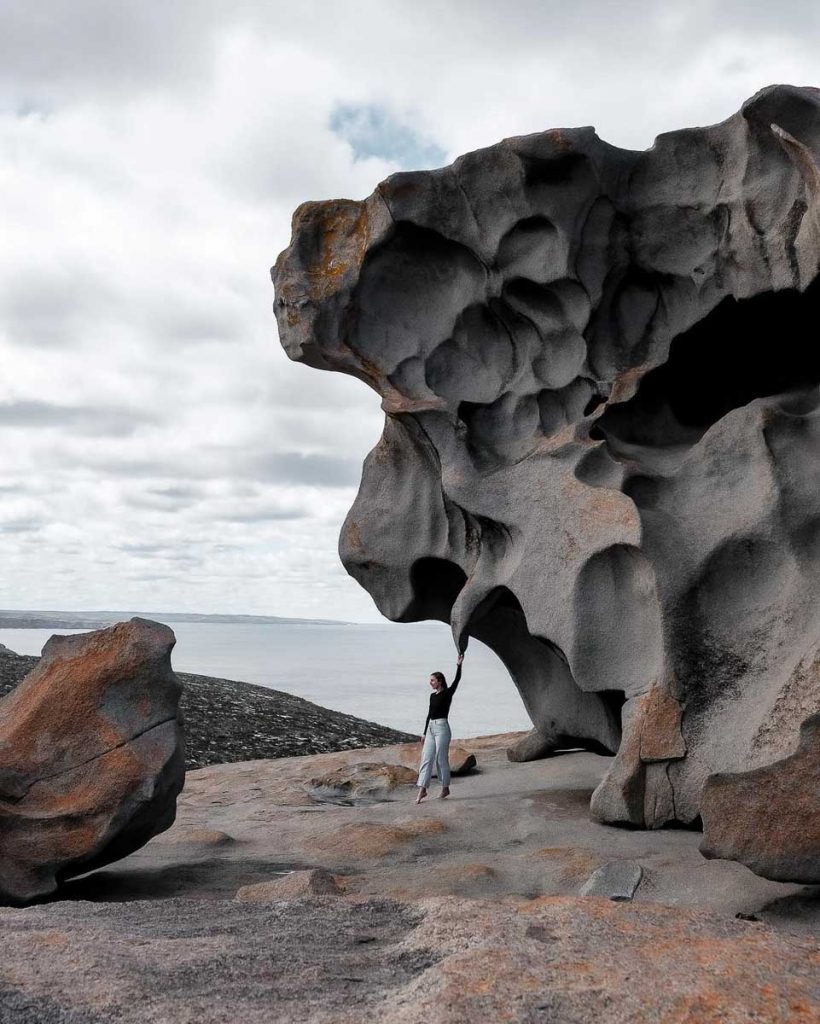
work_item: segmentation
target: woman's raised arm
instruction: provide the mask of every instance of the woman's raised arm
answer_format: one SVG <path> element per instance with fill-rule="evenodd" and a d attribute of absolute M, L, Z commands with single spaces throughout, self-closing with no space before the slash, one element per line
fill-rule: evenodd
<path fill-rule="evenodd" d="M 464 656 L 463 654 L 459 654 L 456 673 L 453 682 L 449 688 L 450 692 L 454 693 L 460 681 L 462 672 L 462 664 Z"/>

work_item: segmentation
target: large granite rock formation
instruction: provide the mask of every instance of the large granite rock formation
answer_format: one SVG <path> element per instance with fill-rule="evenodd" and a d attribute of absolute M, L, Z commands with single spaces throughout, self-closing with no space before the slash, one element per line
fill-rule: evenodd
<path fill-rule="evenodd" d="M 22 903 L 54 891 L 60 881 L 128 855 L 174 822 L 177 796 L 184 784 L 184 745 L 178 705 L 181 688 L 171 668 L 170 653 L 176 638 L 167 626 L 138 618 L 87 634 L 51 637 L 36 668 L 0 704 L 0 902 Z"/>
<path fill-rule="evenodd" d="M 571 742 L 618 753 L 592 800 L 592 813 L 602 821 L 651 826 L 697 820 L 703 781 L 714 771 L 747 771 L 792 753 L 800 724 L 817 707 L 820 598 L 820 277 L 820 90 L 779 86 L 762 90 L 722 124 L 664 134 L 645 153 L 615 149 L 586 127 L 509 139 L 433 172 L 394 174 L 366 200 L 306 203 L 295 213 L 292 242 L 274 267 L 277 318 L 283 346 L 293 359 L 360 377 L 382 397 L 384 435 L 366 461 L 358 496 L 341 533 L 340 557 L 388 618 L 399 621 L 435 618 L 450 622 L 457 643 L 472 635 L 489 644 L 508 666 L 538 732 L 521 757 Z"/>

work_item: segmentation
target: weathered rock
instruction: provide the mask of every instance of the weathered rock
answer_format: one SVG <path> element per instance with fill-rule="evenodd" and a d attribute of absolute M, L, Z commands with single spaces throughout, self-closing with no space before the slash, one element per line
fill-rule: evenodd
<path fill-rule="evenodd" d="M 301 871 L 292 871 L 274 880 L 243 886 L 237 891 L 235 899 L 241 902 L 269 902 L 279 900 L 288 900 L 310 895 L 340 895 L 342 891 L 331 874 L 323 869 L 318 868 Z"/>
<path fill-rule="evenodd" d="M 308 793 L 311 798 L 319 802 L 350 804 L 357 802 L 369 802 L 390 799 L 391 795 L 397 788 L 412 785 L 416 782 L 417 774 L 415 770 L 399 765 L 368 762 L 344 766 L 326 775 L 312 779 L 308 787 Z"/>
<path fill-rule="evenodd" d="M 799 749 L 787 758 L 748 772 L 715 774 L 707 779 L 701 799 L 704 833 L 701 851 L 706 857 L 740 861 L 757 874 L 773 880 L 820 884 L 820 713 L 808 719 L 801 727 Z"/>
<path fill-rule="evenodd" d="M 809 935 L 788 935 L 700 908 L 636 902 L 626 905 L 566 896 L 519 903 L 453 897 L 412 900 L 313 898 L 267 902 L 173 899 L 154 902 L 70 903 L 7 911 L 0 919 L 0 937 L 4 946 L 4 983 L 0 991 L 0 1019 L 19 1024 L 142 1024 L 148 1021 L 261 1024 L 464 1024 L 470 1022 L 524 1024 L 742 1024 L 816 1024 L 820 992 L 816 940 Z"/>
<path fill-rule="evenodd" d="M 54 891 L 60 881 L 126 856 L 173 823 L 177 796 L 184 784 L 184 742 L 178 711 L 180 686 L 171 668 L 170 653 L 176 638 L 167 626 L 137 618 L 89 634 L 51 637 L 36 668 L 0 704 L 0 900 L 23 903 Z"/>
<path fill-rule="evenodd" d="M 604 897 L 617 902 L 626 902 L 631 901 L 643 877 L 643 870 L 639 862 L 628 860 L 610 861 L 596 869 L 580 889 L 580 895 L 585 896 L 595 896 Z"/>
<path fill-rule="evenodd" d="M 543 735 L 538 729 L 532 729 L 517 742 L 506 750 L 508 761 L 521 763 L 539 759 L 548 755 L 554 750 L 554 739 Z"/>
<path fill-rule="evenodd" d="M 459 777 L 470 774 L 477 766 L 477 760 L 475 754 L 462 746 L 457 744 L 450 748 L 449 757 L 452 776 Z"/>
<path fill-rule="evenodd" d="M 390 620 L 447 620 L 458 643 L 472 634 L 492 647 L 508 667 L 546 750 L 574 745 L 619 752 L 592 805 L 599 820 L 649 826 L 697 820 L 702 784 L 711 771 L 746 771 L 785 755 L 797 725 L 817 707 L 820 616 L 820 353 L 815 330 L 820 307 L 820 90 L 779 86 L 764 89 L 721 125 L 664 134 L 645 152 L 617 150 L 585 127 L 510 139 L 435 171 L 393 175 L 366 200 L 304 204 L 294 216 L 292 243 L 274 267 L 277 318 L 283 345 L 292 359 L 357 376 L 380 394 L 386 417 L 383 436 L 366 461 L 359 493 L 341 533 L 341 560 Z"/>

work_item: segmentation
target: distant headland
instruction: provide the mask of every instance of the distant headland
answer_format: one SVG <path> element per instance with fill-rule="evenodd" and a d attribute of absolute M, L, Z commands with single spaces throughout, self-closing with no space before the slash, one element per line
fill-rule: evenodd
<path fill-rule="evenodd" d="M 276 616 L 183 613 L 168 613 L 133 611 L 4 610 L 0 609 L 0 629 L 98 629 L 137 616 L 167 623 L 251 624 L 256 625 L 353 625 L 353 623 L 339 620 L 282 617 Z"/>

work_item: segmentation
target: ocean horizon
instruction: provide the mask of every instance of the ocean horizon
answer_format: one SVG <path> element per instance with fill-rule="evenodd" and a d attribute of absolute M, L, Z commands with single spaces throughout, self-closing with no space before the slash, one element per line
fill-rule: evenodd
<path fill-rule="evenodd" d="M 331 709 L 418 735 L 423 730 L 427 710 L 430 672 L 440 669 L 450 682 L 455 669 L 456 653 L 448 626 L 435 622 L 406 624 L 262 623 L 184 622 L 168 622 L 178 639 L 171 658 L 174 670 L 246 682 L 290 693 Z M 462 680 L 449 716 L 454 737 L 466 737 L 529 729 L 531 724 L 515 686 L 500 659 L 486 646 L 471 638 L 465 659 Z M 14 628 L 0 630 L 0 643 L 20 654 L 38 655 L 50 635 L 83 632 L 77 629 Z"/>

